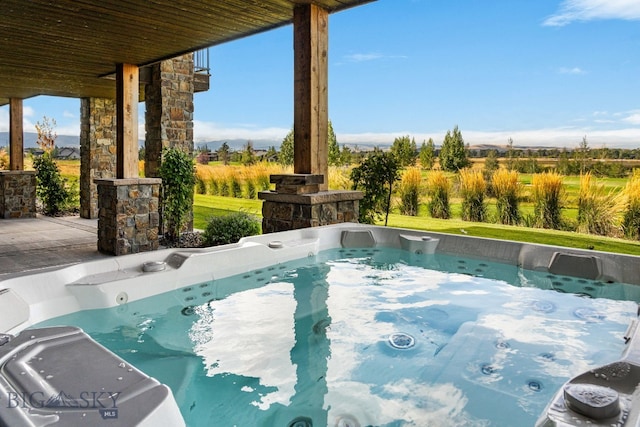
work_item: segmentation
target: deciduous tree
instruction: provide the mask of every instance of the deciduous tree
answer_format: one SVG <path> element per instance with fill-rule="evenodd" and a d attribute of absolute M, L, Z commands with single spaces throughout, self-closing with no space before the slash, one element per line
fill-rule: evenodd
<path fill-rule="evenodd" d="M 387 224 L 388 214 L 390 206 L 390 201 L 394 182 L 398 180 L 399 176 L 399 164 L 396 158 L 393 154 L 376 149 L 373 154 L 368 157 L 358 166 L 353 169 L 351 173 L 351 178 L 354 190 L 358 189 L 363 190 L 364 196 L 359 205 L 360 222 L 372 224 L 379 217 L 386 212 L 385 221 L 385 225 Z"/>

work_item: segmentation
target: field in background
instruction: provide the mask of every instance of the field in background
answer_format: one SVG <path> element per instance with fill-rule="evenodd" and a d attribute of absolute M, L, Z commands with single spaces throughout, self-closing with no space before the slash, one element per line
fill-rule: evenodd
<path fill-rule="evenodd" d="M 475 236 L 564 246 L 640 255 L 640 242 L 578 233 L 525 227 L 507 226 L 490 223 L 469 222 L 460 220 L 461 201 L 459 197 L 452 197 L 452 219 L 444 220 L 431 218 L 427 211 L 427 198 L 422 188 L 418 216 L 399 215 L 396 200 L 389 218 L 389 226 L 442 232 Z M 194 202 L 194 228 L 203 230 L 209 217 L 243 210 L 261 219 L 262 202 L 255 197 L 247 198 L 246 186 L 242 191 L 242 195 L 235 197 L 206 194 L 196 194 Z M 237 165 L 229 166 L 227 171 L 223 172 L 224 166 L 217 164 L 206 167 L 212 176 L 226 176 L 225 180 L 233 179 L 234 174 L 239 182 L 240 177 L 252 177 L 258 182 L 258 176 L 262 176 L 262 183 L 265 175 L 281 173 L 291 173 L 291 169 L 283 169 L 276 165 L 260 165 L 260 173 L 251 172 L 243 166 Z M 577 200 L 580 178 L 576 176 L 566 176 L 564 180 L 566 195 L 566 204 L 561 214 L 568 219 L 575 219 L 577 215 Z M 336 189 L 350 189 L 349 175 L 350 168 L 330 168 L 330 187 Z M 533 206 L 529 194 L 532 178 L 532 174 L 520 174 L 520 180 L 524 187 L 523 197 L 520 206 L 523 215 L 532 214 Z M 77 183 L 80 169 L 80 161 L 57 161 L 63 176 L 71 182 Z M 627 178 L 598 178 L 598 183 L 615 192 L 621 191 L 627 183 Z M 489 199 L 488 208 L 489 217 L 495 214 L 495 199 Z M 452 173 L 449 177 L 455 185 L 456 179 Z M 423 171 L 423 183 L 428 172 Z M 204 169 L 202 165 L 198 165 L 199 172 Z"/>

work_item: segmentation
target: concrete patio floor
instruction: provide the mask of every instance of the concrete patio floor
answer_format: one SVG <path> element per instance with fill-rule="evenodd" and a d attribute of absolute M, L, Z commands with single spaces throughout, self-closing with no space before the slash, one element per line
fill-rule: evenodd
<path fill-rule="evenodd" d="M 97 251 L 97 219 L 84 219 L 77 216 L 61 217 L 48 217 L 39 215 L 34 219 L 0 219 L 0 281 L 13 277 L 87 261 L 111 257 Z"/>

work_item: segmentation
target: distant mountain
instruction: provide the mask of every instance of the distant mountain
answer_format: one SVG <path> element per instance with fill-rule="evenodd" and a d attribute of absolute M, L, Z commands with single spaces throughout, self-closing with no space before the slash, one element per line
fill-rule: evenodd
<path fill-rule="evenodd" d="M 56 139 L 56 146 L 61 147 L 80 147 L 79 136 L 63 135 L 58 135 Z M 37 142 L 37 134 L 35 133 L 25 132 L 23 136 L 24 140 L 24 148 L 27 149 L 34 148 L 38 148 Z M 9 132 L 0 132 L 0 147 L 9 147 Z"/>
<path fill-rule="evenodd" d="M 244 149 L 248 141 L 245 139 L 234 139 L 232 140 L 223 140 L 201 141 L 194 142 L 196 150 L 200 148 L 207 148 L 211 151 L 216 151 L 226 142 L 231 151 L 240 151 Z M 279 150 L 282 141 L 268 140 L 251 140 L 254 149 L 262 149 L 266 150 L 272 146 Z"/>

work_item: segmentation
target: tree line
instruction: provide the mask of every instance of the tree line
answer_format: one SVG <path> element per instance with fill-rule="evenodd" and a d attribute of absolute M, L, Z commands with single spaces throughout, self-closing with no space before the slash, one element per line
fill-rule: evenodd
<path fill-rule="evenodd" d="M 395 138 L 389 149 L 402 167 L 413 166 L 418 163 L 423 169 L 430 170 L 437 166 L 441 170 L 454 172 L 469 167 L 473 158 L 484 158 L 489 170 L 495 170 L 501 162 L 509 170 L 515 170 L 521 173 L 538 173 L 550 170 L 555 170 L 564 175 L 577 175 L 589 172 L 597 176 L 621 177 L 628 176 L 633 168 L 629 163 L 634 160 L 640 160 L 640 149 L 606 148 L 608 147 L 590 148 L 586 135 L 575 148 L 522 148 L 514 146 L 514 140 L 509 138 L 505 147 L 471 149 L 465 142 L 459 129 L 457 125 L 452 130 L 448 130 L 441 143 L 438 147 L 432 138 L 423 142 L 419 148 L 414 138 L 407 135 Z M 232 162 L 250 165 L 263 160 L 276 161 L 284 166 L 292 165 L 294 156 L 294 132 L 293 127 L 282 141 L 278 151 L 273 145 L 261 156 L 257 155 L 252 142 L 248 141 L 242 150 L 232 151 L 225 141 L 217 151 L 215 158 L 225 164 Z M 328 121 L 328 165 L 333 166 L 348 166 L 361 163 L 365 158 L 373 154 L 373 151 L 365 151 L 339 144 L 331 121 Z M 212 158 L 210 149 L 206 147 L 197 151 L 196 160 L 205 165 Z"/>

